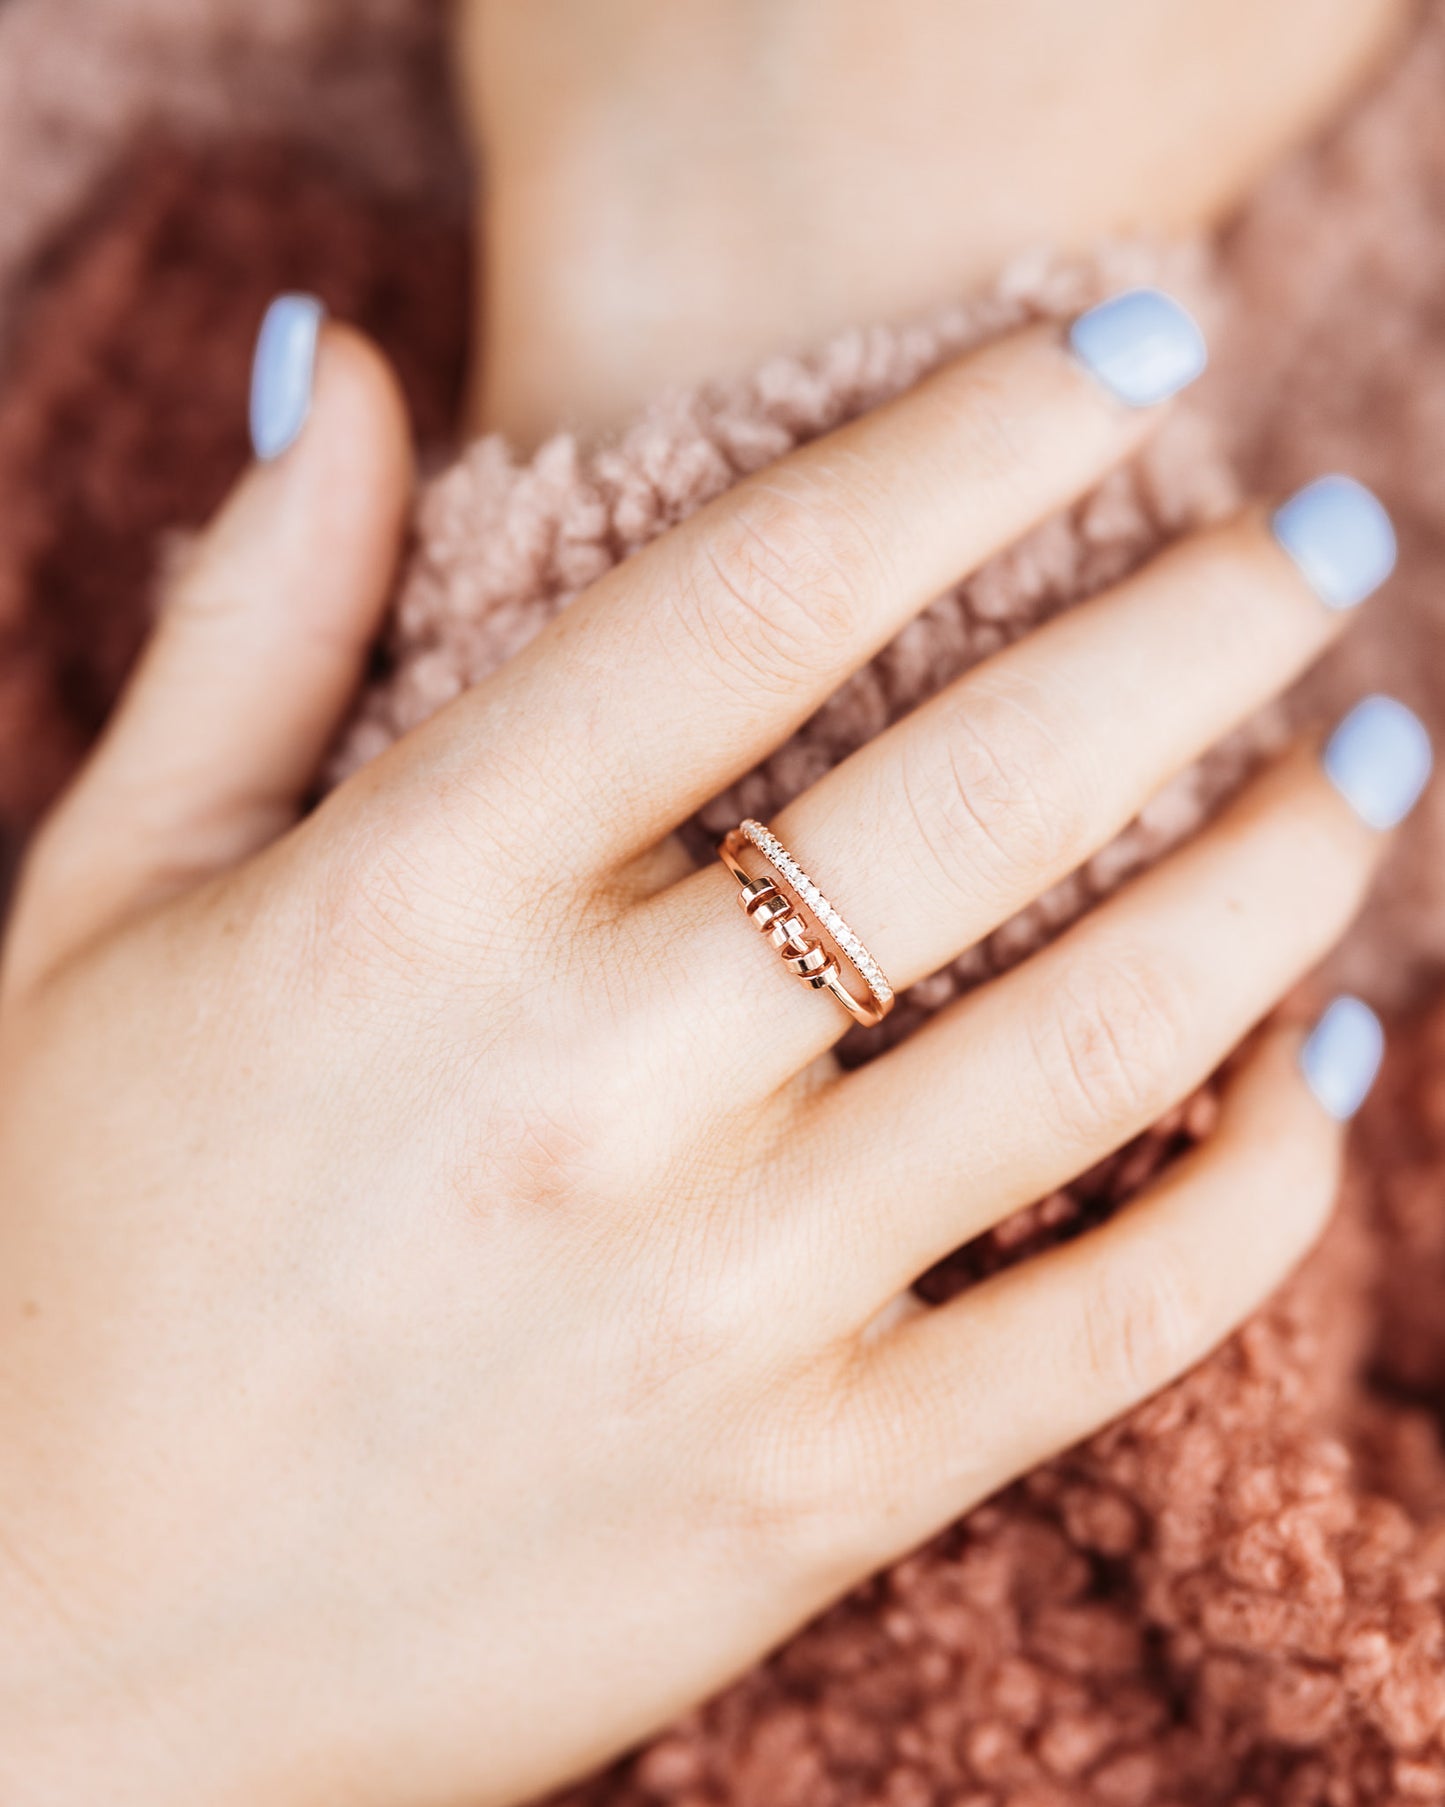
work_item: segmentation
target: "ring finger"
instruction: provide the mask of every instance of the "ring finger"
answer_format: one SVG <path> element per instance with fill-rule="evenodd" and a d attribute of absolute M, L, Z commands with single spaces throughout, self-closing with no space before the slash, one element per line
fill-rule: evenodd
<path fill-rule="evenodd" d="M 1182 1099 L 1333 945 L 1355 913 L 1384 848 L 1379 825 L 1399 818 L 1414 800 L 1429 768 L 1425 731 L 1400 705 L 1373 698 L 1345 719 L 1320 760 L 1313 745 L 1300 747 L 1252 786 L 1203 834 L 1131 884 L 1033 959 L 948 1008 L 905 1045 L 795 1104 L 768 1173 L 780 1195 L 808 1196 L 808 1175 L 825 1169 L 852 1177 L 787 1222 L 815 1266 L 820 1239 L 847 1250 L 828 1308 L 860 1323 L 946 1253 L 1094 1165 Z"/>

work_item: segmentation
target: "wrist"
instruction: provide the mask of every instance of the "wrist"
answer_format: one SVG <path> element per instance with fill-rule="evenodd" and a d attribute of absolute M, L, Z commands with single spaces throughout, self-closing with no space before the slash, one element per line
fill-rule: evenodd
<path fill-rule="evenodd" d="M 1207 9 L 1179 0 L 1107 0 L 1111 20 L 1084 28 L 1065 0 L 999 0 L 962 10 L 943 0 L 909 0 L 904 20 L 856 0 L 837 6 L 794 0 L 743 17 L 719 0 L 680 10 L 647 0 L 608 10 L 604 29 L 576 0 L 539 0 L 527 7 L 466 0 L 460 16 L 459 65 L 487 183 L 478 231 L 480 332 L 471 421 L 530 443 L 562 424 L 601 429 L 625 419 L 661 388 L 740 373 L 780 347 L 809 345 L 858 320 L 905 317 L 990 281 L 1013 256 L 1042 245 L 1075 252 L 1119 232 L 1187 233 L 1229 210 L 1270 161 L 1329 111 L 1375 56 L 1404 10 L 1399 0 L 1227 0 Z"/>

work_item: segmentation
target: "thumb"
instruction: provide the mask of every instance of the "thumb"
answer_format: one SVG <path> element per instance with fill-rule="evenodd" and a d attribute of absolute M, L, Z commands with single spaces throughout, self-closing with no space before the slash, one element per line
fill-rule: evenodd
<path fill-rule="evenodd" d="M 38 838 L 22 881 L 7 958 L 7 978 L 54 962 L 121 916 L 241 860 L 277 836 L 293 819 L 359 682 L 394 576 L 413 486 L 413 464 L 405 408 L 391 370 L 374 346 L 349 329 L 326 324 L 320 304 L 305 296 L 284 296 L 271 306 L 260 333 L 253 376 L 252 433 L 258 459 L 167 583 L 157 628 L 94 756 Z"/>

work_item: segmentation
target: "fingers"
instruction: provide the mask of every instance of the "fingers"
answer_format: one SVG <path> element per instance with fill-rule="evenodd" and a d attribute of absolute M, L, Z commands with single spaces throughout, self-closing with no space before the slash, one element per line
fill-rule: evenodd
<path fill-rule="evenodd" d="M 1149 407 L 1197 373 L 1204 358 L 1196 327 L 1176 304 L 1144 291 L 1120 298 L 1077 324 L 1075 353 L 1052 327 L 1036 327 L 956 361 L 904 396 L 753 476 L 599 582 L 477 697 L 461 700 L 412 750 L 428 784 L 447 768 L 466 775 L 478 835 L 495 814 L 507 819 L 509 793 L 532 794 L 538 772 L 566 776 L 548 787 L 565 819 L 552 824 L 570 871 L 611 871 L 657 841 L 779 743 L 919 610 L 973 567 L 1085 490 L 1138 447 L 1154 420 Z"/>
<path fill-rule="evenodd" d="M 866 1553 L 869 1566 L 910 1545 L 1011 1479 L 1106 1424 L 1183 1373 L 1253 1311 L 1306 1253 L 1323 1226 L 1339 1183 L 1342 1131 L 1304 1077 L 1297 1034 L 1277 1030 L 1251 1056 L 1229 1090 L 1217 1132 L 1105 1227 L 1000 1275 L 942 1308 L 917 1314 L 870 1346 L 859 1363 L 851 1416 L 844 1424 L 877 1547 Z M 1353 1000 L 1326 1017 L 1304 1066 L 1324 1075 L 1332 1104 L 1358 1103 L 1373 1077 L 1380 1050 L 1378 1024 Z"/>
<path fill-rule="evenodd" d="M 251 421 L 259 458 L 168 585 L 157 628 L 96 755 L 45 830 L 34 853 L 12 941 L 11 974 L 94 932 L 99 925 L 140 902 L 235 862 L 271 839 L 293 818 L 356 687 L 392 582 L 412 486 L 411 454 L 404 406 L 390 370 L 374 347 L 346 328 L 323 325 L 318 305 L 290 296 L 272 308 L 258 342 Z"/>
<path fill-rule="evenodd" d="M 896 1051 L 812 1094 L 791 1126 L 772 1183 L 806 1197 L 804 1175 L 824 1168 L 849 1178 L 797 1214 L 794 1232 L 812 1249 L 826 1225 L 846 1218 L 848 1261 L 830 1304 L 852 1322 L 866 1322 L 889 1297 L 954 1248 L 1097 1163 L 1189 1094 L 1338 940 L 1361 902 L 1386 843 L 1331 779 L 1313 747 L 1301 747 L 1251 788 L 1205 833 L 1137 880 L 1024 965 L 960 1001 Z M 1397 729 L 1353 758 L 1354 789 L 1392 782 L 1391 813 L 1418 787 L 1420 766 L 1405 767 Z M 1334 736 L 1326 753 L 1371 732 L 1357 710 Z"/>
<path fill-rule="evenodd" d="M 772 825 L 782 842 L 829 894 L 897 989 L 912 984 L 978 941 L 1110 841 L 1167 781 L 1296 678 L 1341 628 L 1340 586 L 1323 571 L 1325 552 L 1358 551 L 1367 531 L 1385 535 L 1354 560 L 1352 596 L 1382 579 L 1394 544 L 1378 502 L 1349 484 L 1309 529 L 1300 519 L 1312 491 L 1285 505 L 1272 523 L 1256 513 L 1178 544 L 1132 577 L 974 670 L 850 758 L 794 802 Z M 777 964 L 762 947 L 740 946 L 738 912 L 724 901 L 736 888 L 721 871 L 705 871 L 656 901 L 664 941 L 685 933 L 714 1011 L 719 1059 L 731 1060 L 757 1002 L 755 988 L 735 982 L 741 969 L 779 990 Z M 747 1050 L 755 1080 L 776 1082 L 830 1045 L 847 1019 L 801 987 L 776 1001 L 765 1063 Z M 1289 553 L 1276 535 L 1280 523 L 1295 523 Z"/>

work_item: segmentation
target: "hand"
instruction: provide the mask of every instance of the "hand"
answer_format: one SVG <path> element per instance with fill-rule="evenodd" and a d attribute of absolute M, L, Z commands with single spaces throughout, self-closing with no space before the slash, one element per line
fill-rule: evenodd
<path fill-rule="evenodd" d="M 1191 334 L 1167 305 L 1121 301 L 1075 335 L 1035 328 L 943 369 L 904 398 L 752 478 L 597 584 L 507 667 L 296 820 L 356 680 L 391 578 L 410 485 L 404 427 L 392 382 L 370 348 L 338 328 L 322 335 L 311 415 L 293 448 L 250 473 L 175 585 L 153 644 L 97 756 L 35 846 L 13 919 L 0 1021 L 0 1792 L 12 1803 L 513 1803 L 600 1762 L 716 1687 L 864 1574 L 1180 1373 L 1253 1308 L 1311 1243 L 1332 1200 L 1344 1117 L 1373 1071 L 1368 1016 L 1338 1012 L 1308 1046 L 1275 1029 L 1240 1066 L 1215 1136 L 1114 1222 L 931 1311 L 898 1302 L 936 1259 L 1101 1158 L 1190 1091 L 1341 933 L 1424 773 L 1418 726 L 1383 704 L 1354 717 L 1327 752 L 1299 746 L 1202 835 L 1021 968 L 950 1008 L 904 1045 L 846 1076 L 829 1057 L 847 1016 L 790 978 L 741 914 L 727 870 L 691 870 L 670 830 L 782 740 L 931 597 L 1138 449 L 1158 415 L 1146 402 L 1186 375 Z M 1389 531 L 1372 499 L 1344 484 L 1200 535 L 956 684 L 819 782 L 775 823 L 902 988 L 974 943 L 1110 838 L 1160 785 L 1313 660 L 1389 562 Z M 267 351 L 304 375 L 306 318 L 290 315 Z"/>

